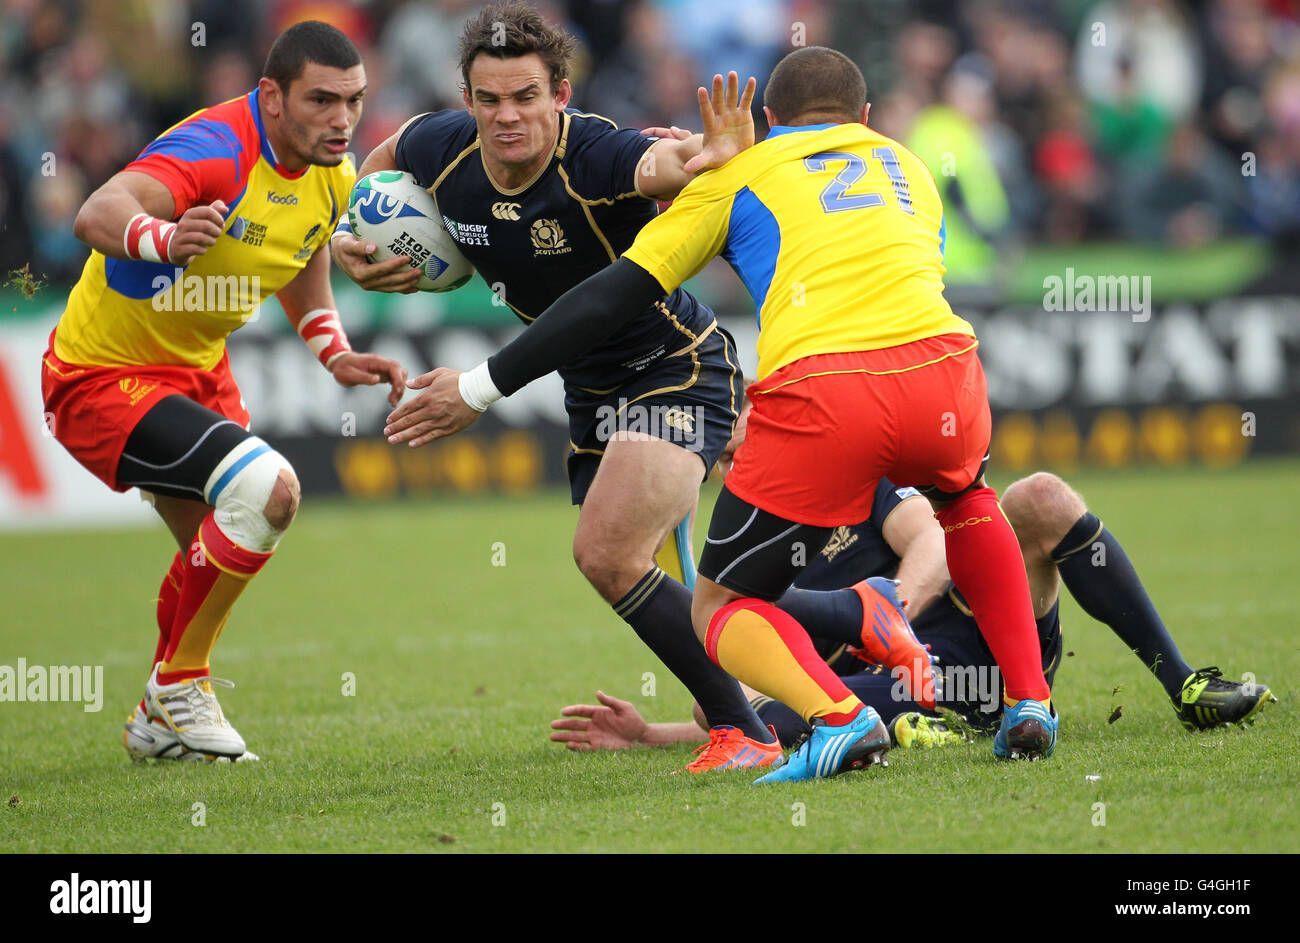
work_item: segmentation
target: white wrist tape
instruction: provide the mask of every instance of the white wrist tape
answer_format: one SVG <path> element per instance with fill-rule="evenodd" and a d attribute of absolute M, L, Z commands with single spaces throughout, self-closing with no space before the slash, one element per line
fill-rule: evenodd
<path fill-rule="evenodd" d="M 338 356 L 352 350 L 344 332 L 337 312 L 332 309 L 322 309 L 311 310 L 298 322 L 297 331 L 306 342 L 311 351 L 327 369 Z"/>
<path fill-rule="evenodd" d="M 479 412 L 483 412 L 493 403 L 502 398 L 502 394 L 492 381 L 487 362 L 485 361 L 472 369 L 461 374 L 458 381 L 460 395 L 467 405 Z"/>
<path fill-rule="evenodd" d="M 129 220 L 124 233 L 123 242 L 125 254 L 129 259 L 142 260 L 153 262 L 170 262 L 169 253 L 170 244 L 177 228 L 175 223 L 153 217 L 145 213 L 138 213 Z"/>

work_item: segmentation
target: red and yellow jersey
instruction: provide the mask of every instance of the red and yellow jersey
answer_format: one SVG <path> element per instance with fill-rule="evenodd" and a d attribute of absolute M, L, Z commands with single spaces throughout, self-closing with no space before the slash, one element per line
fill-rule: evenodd
<path fill-rule="evenodd" d="M 755 299 L 760 329 L 758 348 L 760 378 L 791 362 L 811 355 L 881 349 L 945 334 L 975 335 L 969 323 L 954 314 L 943 296 L 943 212 L 934 183 L 925 165 L 899 143 L 857 123 L 773 128 L 766 140 L 691 182 L 668 210 L 646 225 L 624 256 L 652 274 L 669 291 L 697 273 L 716 254 L 728 260 Z"/>
<path fill-rule="evenodd" d="M 309 166 L 291 174 L 278 163 L 263 129 L 256 90 L 247 95 L 197 112 L 156 138 L 125 170 L 147 173 L 167 186 L 175 200 L 174 220 L 191 207 L 223 200 L 229 209 L 223 234 L 213 246 L 183 269 L 168 264 L 109 258 L 93 250 L 56 329 L 54 353 L 66 363 L 103 366 L 181 364 L 209 370 L 220 361 L 227 337 L 250 319 L 263 301 L 286 286 L 328 239 L 355 181 L 355 170 L 348 159 L 336 167 Z"/>

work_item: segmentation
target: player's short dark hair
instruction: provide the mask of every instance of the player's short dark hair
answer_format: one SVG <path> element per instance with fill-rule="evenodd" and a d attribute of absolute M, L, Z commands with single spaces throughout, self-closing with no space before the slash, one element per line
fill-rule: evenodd
<path fill-rule="evenodd" d="M 764 92 L 764 103 L 784 125 L 813 123 L 818 118 L 837 118 L 844 122 L 857 122 L 867 99 L 866 83 L 860 70 L 853 61 L 843 54 L 827 47 L 811 46 L 794 51 L 783 58 L 772 71 Z"/>
<path fill-rule="evenodd" d="M 561 81 L 568 77 L 570 62 L 576 50 L 576 40 L 563 30 L 550 24 L 531 6 L 521 1 L 491 4 L 466 23 L 459 44 L 459 63 L 466 89 L 470 88 L 469 70 L 474 59 L 481 53 L 501 59 L 516 58 L 534 53 L 538 54 L 550 73 L 551 92 L 555 91 Z"/>
<path fill-rule="evenodd" d="M 300 77 L 307 63 L 311 62 L 338 69 L 349 69 L 362 63 L 361 54 L 349 38 L 334 26 L 320 21 L 304 21 L 291 26 L 275 40 L 268 55 L 263 72 L 264 77 L 274 80 L 286 92 L 292 81 Z"/>

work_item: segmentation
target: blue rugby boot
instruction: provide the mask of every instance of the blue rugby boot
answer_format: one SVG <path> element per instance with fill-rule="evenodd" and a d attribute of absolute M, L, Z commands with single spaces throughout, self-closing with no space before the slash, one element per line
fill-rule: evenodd
<path fill-rule="evenodd" d="M 1054 705 L 1050 710 L 1037 700 L 1025 699 L 1010 707 L 1004 707 L 1001 724 L 994 740 L 994 752 L 996 757 L 1003 759 L 1017 759 L 1026 758 L 1032 760 L 1050 757 L 1054 751 L 1057 739 L 1058 718 Z"/>
<path fill-rule="evenodd" d="M 818 778 L 828 778 L 843 772 L 861 769 L 870 765 L 888 765 L 886 758 L 890 743 L 889 733 L 876 711 L 866 705 L 853 722 L 833 727 L 820 718 L 812 718 L 812 730 L 788 758 L 784 766 L 757 779 L 754 783 L 795 782 Z"/>

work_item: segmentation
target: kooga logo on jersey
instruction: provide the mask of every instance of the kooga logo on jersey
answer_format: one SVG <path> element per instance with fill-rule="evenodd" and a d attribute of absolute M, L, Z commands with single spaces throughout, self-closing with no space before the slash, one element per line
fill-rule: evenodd
<path fill-rule="evenodd" d="M 299 202 L 297 196 L 293 194 L 285 195 L 280 195 L 268 189 L 267 196 L 268 202 L 284 205 L 296 206 Z"/>

